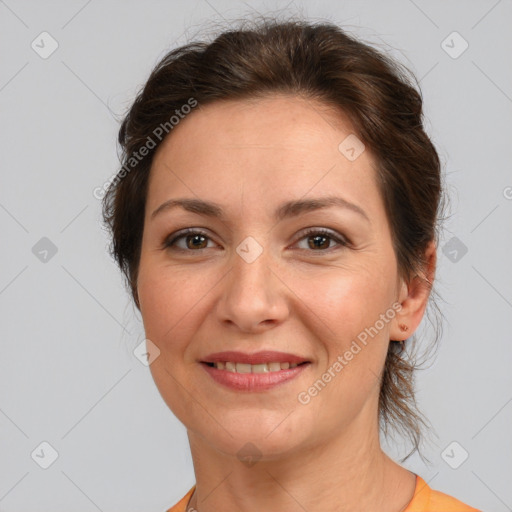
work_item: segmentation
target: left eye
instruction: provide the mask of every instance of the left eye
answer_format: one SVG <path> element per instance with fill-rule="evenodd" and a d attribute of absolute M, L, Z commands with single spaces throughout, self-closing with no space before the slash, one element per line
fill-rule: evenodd
<path fill-rule="evenodd" d="M 313 229 L 306 232 L 300 241 L 304 240 L 308 240 L 308 248 L 315 250 L 329 249 L 330 241 L 335 241 L 339 245 L 343 246 L 347 246 L 348 244 L 345 240 L 331 232 L 323 229 Z M 309 243 L 310 239 L 312 243 Z"/>
<path fill-rule="evenodd" d="M 208 235 L 201 231 L 190 229 L 174 237 L 169 237 L 163 244 L 164 248 L 168 248 L 176 246 L 179 249 L 184 251 L 197 249 L 199 250 L 208 248 L 207 246 L 210 239 Z M 344 239 L 331 232 L 324 229 L 310 229 L 298 241 L 308 240 L 308 247 L 304 250 L 311 249 L 315 251 L 329 249 L 332 241 L 342 246 L 347 246 L 348 242 Z M 185 242 L 185 247 L 177 245 L 177 242 L 183 239 Z"/>

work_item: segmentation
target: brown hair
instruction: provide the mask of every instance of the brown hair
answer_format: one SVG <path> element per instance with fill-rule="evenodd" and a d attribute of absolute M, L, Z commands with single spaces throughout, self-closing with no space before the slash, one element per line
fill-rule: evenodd
<path fill-rule="evenodd" d="M 212 42 L 194 42 L 172 50 L 157 64 L 122 122 L 118 139 L 122 149 L 122 169 L 108 189 L 103 201 L 103 219 L 112 235 L 111 251 L 125 276 L 136 304 L 139 309 L 136 285 L 143 228 L 148 179 L 154 154 L 162 140 L 155 136 L 156 127 L 165 127 L 166 133 L 171 131 L 170 117 L 193 99 L 202 105 L 221 100 L 245 99 L 283 92 L 317 100 L 345 114 L 351 122 L 357 135 L 371 152 L 377 163 L 377 180 L 390 224 L 399 274 L 407 280 L 421 273 L 425 266 L 424 253 L 430 240 L 437 241 L 437 224 L 441 195 L 440 161 L 435 148 L 424 130 L 421 91 L 410 80 L 411 72 L 382 53 L 350 36 L 337 26 L 326 22 L 315 24 L 300 20 L 263 19 L 252 27 L 221 32 Z M 413 372 L 417 367 L 411 354 L 407 357 L 403 344 L 391 341 L 381 381 L 379 412 L 380 428 L 387 434 L 388 424 L 407 435 L 413 443 L 413 449 L 405 459 L 418 449 L 425 420 L 415 405 Z M 146 156 L 135 163 L 133 156 L 151 139 L 153 144 Z"/>

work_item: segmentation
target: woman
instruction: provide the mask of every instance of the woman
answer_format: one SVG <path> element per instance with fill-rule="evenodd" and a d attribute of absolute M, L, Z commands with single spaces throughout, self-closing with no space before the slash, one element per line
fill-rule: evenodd
<path fill-rule="evenodd" d="M 476 511 L 452 496 L 431 489 L 424 480 L 388 457 L 380 447 L 379 429 L 396 428 L 407 433 L 418 450 L 422 419 L 414 407 L 413 364 L 405 350 L 423 317 L 431 292 L 436 263 L 437 220 L 441 194 L 439 157 L 422 126 L 422 98 L 399 65 L 331 24 L 262 21 L 253 28 L 227 31 L 210 43 L 195 43 L 173 50 L 157 65 L 121 125 L 119 140 L 123 149 L 123 167 L 104 198 L 104 218 L 113 235 L 113 253 L 125 275 L 144 324 L 151 372 L 164 401 L 187 429 L 197 483 L 171 511 L 378 511 Z"/>

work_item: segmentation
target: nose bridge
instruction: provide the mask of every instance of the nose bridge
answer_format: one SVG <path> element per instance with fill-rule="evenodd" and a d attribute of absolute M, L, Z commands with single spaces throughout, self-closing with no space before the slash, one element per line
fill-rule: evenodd
<path fill-rule="evenodd" d="M 237 247 L 233 255 L 232 280 L 231 284 L 237 288 L 237 293 L 244 292 L 251 290 L 254 297 L 260 299 L 260 296 L 266 295 L 271 273 L 269 267 L 270 263 L 270 250 L 251 236 L 247 236 Z"/>
<path fill-rule="evenodd" d="M 271 269 L 272 263 L 271 251 L 253 237 L 248 236 L 237 246 L 233 255 L 230 277 L 226 281 L 222 296 L 220 312 L 221 319 L 238 325 L 241 329 L 250 330 L 265 322 L 282 320 L 286 315 L 287 308 L 284 299 L 281 295 L 278 283 Z"/>

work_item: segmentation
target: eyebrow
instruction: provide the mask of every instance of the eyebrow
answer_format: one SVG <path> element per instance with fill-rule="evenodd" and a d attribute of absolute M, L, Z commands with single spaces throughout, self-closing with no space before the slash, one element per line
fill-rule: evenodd
<path fill-rule="evenodd" d="M 340 197 L 334 196 L 326 196 L 328 197 L 296 200 L 289 201 L 279 206 L 274 213 L 274 218 L 278 221 L 297 216 L 304 213 L 331 207 L 339 207 L 347 209 L 357 213 L 371 223 L 370 219 L 364 210 L 358 206 Z M 198 214 L 219 219 L 225 221 L 226 219 L 221 206 L 219 204 L 198 199 L 188 198 L 179 198 L 166 201 L 154 210 L 150 219 L 154 219 L 157 215 L 174 208 L 180 207 L 187 211 Z"/>

